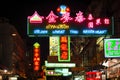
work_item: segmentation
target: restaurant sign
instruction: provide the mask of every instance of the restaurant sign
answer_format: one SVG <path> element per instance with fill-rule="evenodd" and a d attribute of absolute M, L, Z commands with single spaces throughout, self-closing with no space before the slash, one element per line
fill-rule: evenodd
<path fill-rule="evenodd" d="M 89 14 L 86 16 L 83 15 L 83 12 L 79 11 L 78 12 L 77 14 L 76 12 L 76 16 L 72 17 L 70 16 L 70 12 L 67 12 L 61 16 L 57 16 L 53 11 L 50 12 L 48 16 L 40 16 L 37 12 L 36 10 L 32 16 L 28 16 L 27 19 L 27 32 L 28 36 L 32 37 L 36 36 L 40 37 L 45 36 L 59 36 L 63 35 L 72 36 L 76 36 L 80 35 L 87 36 L 94 36 L 109 35 L 113 35 L 113 18 L 105 17 L 99 18 L 101 17 L 97 18 L 93 17 L 93 15 L 91 14 Z"/>

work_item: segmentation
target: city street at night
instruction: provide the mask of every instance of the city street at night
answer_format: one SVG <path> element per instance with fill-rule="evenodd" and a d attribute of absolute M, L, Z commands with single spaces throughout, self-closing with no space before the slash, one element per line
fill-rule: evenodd
<path fill-rule="evenodd" d="M 18 1 L 14 1 L 14 2 L 6 0 L 0 3 L 0 43 L 0 80 L 120 80 L 120 26 L 120 11 L 119 7 L 120 1 L 118 0 L 60 0 L 38 0 Z"/>

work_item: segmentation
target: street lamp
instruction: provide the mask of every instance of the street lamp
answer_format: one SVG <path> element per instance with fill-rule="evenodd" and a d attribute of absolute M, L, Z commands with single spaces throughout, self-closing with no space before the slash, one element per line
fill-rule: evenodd
<path fill-rule="evenodd" d="M 4 71 L 5 75 L 7 72 L 6 68 Z"/>
<path fill-rule="evenodd" d="M 15 37 L 16 35 L 16 33 L 12 33 L 12 36 Z"/>

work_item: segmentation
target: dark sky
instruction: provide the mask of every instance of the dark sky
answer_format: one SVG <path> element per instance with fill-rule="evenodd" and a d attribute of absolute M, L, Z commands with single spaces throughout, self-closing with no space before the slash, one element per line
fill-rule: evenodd
<path fill-rule="evenodd" d="M 46 16 L 51 12 L 49 11 L 53 10 L 55 14 L 57 7 L 61 5 L 62 4 L 66 5 L 70 8 L 71 12 L 73 15 L 77 12 L 79 11 L 83 11 L 84 12 L 87 8 L 87 7 L 89 4 L 91 0 L 24 0 L 24 2 L 19 0 L 17 0 L 13 2 L 12 1 L 12 0 L 8 1 L 10 0 L 4 0 L 4 2 L 0 2 L 0 17 L 7 17 L 5 18 L 9 19 L 9 23 L 15 26 L 18 32 L 21 36 L 24 39 L 28 39 L 27 43 L 27 48 L 32 47 L 33 43 L 36 43 L 34 42 L 39 41 L 41 46 L 42 46 L 41 49 L 41 54 L 42 52 L 41 56 L 42 61 L 43 61 L 47 58 L 46 54 L 47 56 L 49 52 L 49 45 L 48 40 L 50 39 L 46 38 L 31 38 L 29 40 L 27 34 L 27 18 L 28 16 L 32 16 L 35 11 L 37 11 L 40 16 Z"/>
<path fill-rule="evenodd" d="M 71 11 L 71 13 L 75 14 L 75 13 L 79 11 L 79 10 L 84 12 L 89 4 L 91 0 L 23 0 L 25 1 L 20 0 L 22 1 L 18 0 L 14 1 L 14 2 L 11 0 L 8 3 L 8 0 L 4 0 L 4 2 L 0 2 L 0 17 L 4 17 L 8 18 L 10 23 L 15 26 L 20 34 L 23 38 L 26 38 L 27 34 L 26 30 L 27 26 L 26 27 L 27 23 L 26 24 L 27 20 L 27 16 L 29 16 L 33 15 L 34 11 L 37 11 L 39 15 L 43 16 L 47 16 L 52 9 L 55 13 L 57 7 L 62 4 L 64 4 L 70 7 Z"/>

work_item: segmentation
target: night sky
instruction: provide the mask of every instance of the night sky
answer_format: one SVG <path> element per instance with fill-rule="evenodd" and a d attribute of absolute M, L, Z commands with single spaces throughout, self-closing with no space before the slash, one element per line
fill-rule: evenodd
<path fill-rule="evenodd" d="M 4 17 L 8 19 L 9 19 L 9 23 L 13 25 L 14 25 L 18 32 L 21 36 L 24 39 L 28 38 L 27 33 L 27 18 L 28 16 L 32 16 L 35 11 L 37 11 L 40 16 L 47 16 L 50 12 L 52 9 L 55 14 L 56 12 L 57 7 L 63 4 L 68 6 L 70 8 L 72 16 L 73 15 L 79 11 L 84 11 L 82 12 L 86 11 L 87 8 L 91 0 L 25 0 L 23 1 L 17 0 L 13 2 L 10 2 L 11 0 L 8 2 L 8 0 L 4 0 L 4 2 L 0 2 L 0 17 Z M 34 38 L 28 40 L 30 41 L 27 41 L 27 48 L 31 47 L 32 45 L 35 41 L 39 41 L 41 45 L 42 55 L 41 54 L 43 61 L 47 58 L 44 54 L 48 54 L 49 52 L 49 46 L 48 39 L 49 41 L 48 37 L 43 37 L 38 39 Z"/>
<path fill-rule="evenodd" d="M 26 24 L 27 20 L 27 16 L 29 16 L 33 15 L 34 11 L 37 11 L 39 15 L 43 16 L 47 16 L 50 12 L 52 9 L 54 12 L 55 13 L 58 6 L 62 4 L 64 4 L 68 6 L 71 10 L 71 14 L 75 15 L 75 13 L 79 11 L 79 10 L 84 12 L 89 4 L 91 0 L 25 0 L 23 1 L 17 0 L 13 2 L 10 2 L 11 0 L 9 2 L 6 0 L 3 1 L 5 2 L 0 2 L 0 17 L 5 17 L 9 19 L 10 24 L 14 25 L 20 34 L 23 38 L 26 38 L 27 34 L 26 34 L 27 32 L 26 31 L 27 25 L 26 27 L 27 23 Z"/>

